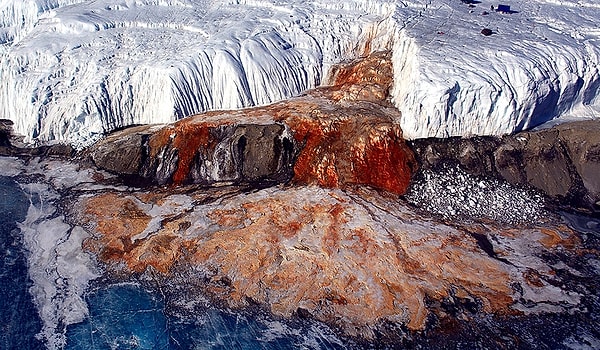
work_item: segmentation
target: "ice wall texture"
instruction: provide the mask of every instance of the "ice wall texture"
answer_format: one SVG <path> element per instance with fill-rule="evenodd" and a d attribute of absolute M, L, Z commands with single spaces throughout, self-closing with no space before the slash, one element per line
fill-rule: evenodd
<path fill-rule="evenodd" d="M 600 7 L 594 0 L 564 1 L 537 0 L 512 5 L 516 13 L 503 14 L 490 11 L 491 1 L 483 0 L 472 8 L 457 0 L 410 0 L 402 1 L 380 0 L 305 1 L 251 0 L 230 1 L 206 0 L 125 0 L 120 1 L 48 0 L 8 0 L 1 3 L 0 117 L 14 120 L 16 130 L 31 142 L 66 141 L 79 148 L 92 143 L 107 131 L 133 124 L 164 123 L 207 110 L 230 109 L 266 104 L 290 97 L 323 83 L 332 64 L 377 50 L 393 49 L 395 81 L 392 100 L 402 113 L 401 125 L 407 138 L 479 134 L 501 134 L 529 128 L 559 116 L 597 116 L 600 110 L 599 90 L 600 32 L 594 19 L 600 18 Z M 485 26 L 495 33 L 487 38 L 479 33 Z"/>
<path fill-rule="evenodd" d="M 238 1 L 234 2 L 205 0 L 87 1 L 67 6 L 51 5 L 39 0 L 35 11 L 35 1 L 22 4 L 20 0 L 2 2 L 7 19 L 6 32 L 19 32 L 4 41 L 0 75 L 0 116 L 14 120 L 16 131 L 26 136 L 28 141 L 66 140 L 79 148 L 91 143 L 103 133 L 126 125 L 169 122 L 192 114 L 214 109 L 231 109 L 264 104 L 296 95 L 319 84 L 331 64 L 361 51 L 357 44 L 372 33 L 379 20 L 388 17 L 394 8 L 374 2 L 355 0 L 332 5 L 324 1 Z M 21 25 L 21 20 L 35 25 Z"/>
<path fill-rule="evenodd" d="M 407 138 L 477 135 L 497 135 L 528 129 L 558 117 L 597 117 L 600 113 L 600 30 L 598 24 L 600 5 L 597 0 L 566 0 L 505 1 L 511 6 L 512 13 L 498 13 L 490 9 L 498 3 L 484 0 L 472 7 L 458 1 L 412 1 L 413 6 L 399 7 L 394 17 L 401 28 L 394 43 L 395 84 L 394 103 L 403 113 L 401 124 Z M 493 35 L 485 36 L 480 33 L 483 28 L 492 29 Z"/>

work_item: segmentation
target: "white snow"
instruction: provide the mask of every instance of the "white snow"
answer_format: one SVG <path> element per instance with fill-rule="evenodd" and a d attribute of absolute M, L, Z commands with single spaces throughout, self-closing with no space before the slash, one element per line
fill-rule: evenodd
<path fill-rule="evenodd" d="M 30 291 L 43 322 L 43 327 L 39 335 L 49 349 L 63 349 L 66 339 L 65 333 L 67 325 L 83 321 L 88 312 L 87 305 L 83 298 L 83 294 L 88 285 L 89 281 L 99 276 L 98 272 L 92 257 L 81 249 L 83 240 L 89 236 L 80 226 L 71 227 L 66 223 L 63 215 L 56 215 L 56 208 L 53 202 L 60 196 L 48 186 L 42 183 L 21 184 L 22 189 L 31 197 L 31 203 L 25 221 L 19 224 L 28 253 L 28 271 L 33 284 Z"/>
<path fill-rule="evenodd" d="M 82 249 L 83 241 L 90 236 L 82 227 L 70 225 L 68 219 L 60 211 L 58 202 L 62 200 L 65 193 L 85 195 L 87 191 L 124 190 L 120 187 L 104 186 L 93 181 L 94 171 L 80 168 L 77 164 L 52 160 L 31 159 L 26 164 L 21 160 L 14 158 L 0 157 L 0 176 L 15 176 L 25 194 L 30 197 L 30 205 L 25 220 L 18 225 L 27 251 L 28 273 L 32 283 L 29 291 L 33 298 L 43 324 L 42 328 L 38 336 L 45 342 L 48 349 L 64 349 L 66 338 L 65 334 L 67 326 L 82 321 L 89 311 L 83 294 L 91 281 L 99 276 L 100 270 L 91 254 Z M 107 178 L 111 175 L 104 173 L 95 173 Z M 40 182 L 29 182 L 35 178 Z"/>
<path fill-rule="evenodd" d="M 393 101 L 402 113 L 401 124 L 408 138 L 479 134 L 501 134 L 529 128 L 560 116 L 597 117 L 600 112 L 599 33 L 596 19 L 600 17 L 600 6 L 593 0 L 551 1 L 547 0 L 507 1 L 517 13 L 503 14 L 490 11 L 492 0 L 483 0 L 472 8 L 458 0 L 404 0 L 341 0 L 334 2 L 326 0 L 246 0 L 232 1 L 204 0 L 62 0 L 5 0 L 0 3 L 0 117 L 14 120 L 16 132 L 26 136 L 28 142 L 66 141 L 79 148 L 94 142 L 106 132 L 126 125 L 169 122 L 199 112 L 266 104 L 293 96 L 323 83 L 331 65 L 376 50 L 392 49 L 395 77 Z M 495 33 L 487 37 L 479 33 L 485 26 Z"/>

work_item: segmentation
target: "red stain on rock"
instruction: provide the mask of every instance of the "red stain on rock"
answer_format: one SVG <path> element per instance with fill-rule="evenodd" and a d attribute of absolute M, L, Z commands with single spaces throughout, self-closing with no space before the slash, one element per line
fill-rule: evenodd
<path fill-rule="evenodd" d="M 162 149 L 170 147 L 177 151 L 178 159 L 177 168 L 173 176 L 172 180 L 175 185 L 186 183 L 189 179 L 191 166 L 194 159 L 200 150 L 207 152 L 211 151 L 215 146 L 215 141 L 209 130 L 217 126 L 211 123 L 199 122 L 195 119 L 185 119 L 168 126 L 153 134 L 149 141 L 150 149 L 150 157 L 157 157 Z"/>
<path fill-rule="evenodd" d="M 93 198 L 82 198 L 78 217 L 86 227 L 93 228 L 93 238 L 84 241 L 86 250 L 93 252 L 110 268 L 141 272 L 150 267 L 162 273 L 168 273 L 173 265 L 198 267 L 207 274 L 205 282 L 193 282 L 214 297 L 233 307 L 246 306 L 249 300 L 266 305 L 277 315 L 290 316 L 300 307 L 308 311 L 315 318 L 341 327 L 349 334 L 360 334 L 368 338 L 371 327 L 384 320 L 401 323 L 413 330 L 424 329 L 429 314 L 436 311 L 425 300 L 441 300 L 451 295 L 478 298 L 485 312 L 503 313 L 513 302 L 511 284 L 518 275 L 510 273 L 506 265 L 480 251 L 476 241 L 466 234 L 444 226 L 430 224 L 402 227 L 407 222 L 418 219 L 400 211 L 390 212 L 387 223 L 378 222 L 376 213 L 391 205 L 385 212 L 397 210 L 397 200 L 366 189 L 359 194 L 306 186 L 283 189 L 272 188 L 249 194 L 240 193 L 219 204 L 189 207 L 170 206 L 169 201 L 154 197 L 150 203 L 144 201 L 146 194 L 103 194 Z M 160 227 L 154 227 L 140 210 L 162 202 L 164 215 Z M 357 202 L 354 196 L 362 196 L 364 201 Z M 171 197 L 168 193 L 161 193 L 167 199 Z"/>
<path fill-rule="evenodd" d="M 385 189 L 394 193 L 402 194 L 406 191 L 413 173 L 416 169 L 416 161 L 413 156 L 412 152 L 404 142 L 402 138 L 399 126 L 395 125 L 385 130 L 381 130 L 374 135 L 370 133 L 365 149 L 361 153 L 357 154 L 356 160 L 354 165 L 357 182 L 362 183 L 369 184 L 375 187 Z"/>
<path fill-rule="evenodd" d="M 382 113 L 360 109 L 345 108 L 340 106 L 337 110 L 319 110 L 319 118 L 314 118 L 315 112 L 309 117 L 294 115 L 282 118 L 285 123 L 289 125 L 297 142 L 302 146 L 294 167 L 294 181 L 299 184 L 317 184 L 324 187 L 343 187 L 354 184 L 368 185 L 397 194 L 404 194 L 417 167 L 417 163 L 412 152 L 403 140 L 400 127 L 394 123 L 390 117 Z"/>
<path fill-rule="evenodd" d="M 176 172 L 173 176 L 173 182 L 176 184 L 182 184 L 188 179 L 192 162 L 198 151 L 201 146 L 205 148 L 211 148 L 211 138 L 209 128 L 206 124 L 196 125 L 188 125 L 183 122 L 180 126 L 180 130 L 174 140 L 174 147 L 178 149 L 179 160 Z"/>
<path fill-rule="evenodd" d="M 337 101 L 344 100 L 359 100 L 377 102 L 384 101 L 388 96 L 392 84 L 393 76 L 393 69 L 391 61 L 389 58 L 389 52 L 376 52 L 357 61 L 335 67 L 332 72 L 330 80 L 332 80 L 331 88 L 332 94 L 332 98 Z"/>

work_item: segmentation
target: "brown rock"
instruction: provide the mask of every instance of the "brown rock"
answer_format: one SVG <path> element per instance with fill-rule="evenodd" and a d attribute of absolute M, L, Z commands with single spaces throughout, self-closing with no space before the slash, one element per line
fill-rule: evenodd
<path fill-rule="evenodd" d="M 600 152 L 600 121 L 590 120 L 562 124 L 549 129 L 527 132 L 501 137 L 484 137 L 416 140 L 410 142 L 422 169 L 429 169 L 448 162 L 457 164 L 470 173 L 501 178 L 513 184 L 532 186 L 549 196 L 577 207 L 582 206 L 594 210 L 595 203 L 600 199 Z"/>
<path fill-rule="evenodd" d="M 292 166 L 295 148 L 292 138 L 287 135 L 287 130 L 283 125 L 273 122 L 269 124 L 247 124 L 235 123 L 235 114 L 224 112 L 220 114 L 212 114 L 212 121 L 204 121 L 204 116 L 185 119 L 177 123 L 163 128 L 149 138 L 149 159 L 142 172 L 145 177 L 154 178 L 160 183 L 195 183 L 208 184 L 224 182 L 240 183 L 249 182 L 287 182 L 292 176 Z"/>
<path fill-rule="evenodd" d="M 125 129 L 125 130 L 110 135 L 95 145 L 92 153 L 91 151 L 91 159 L 97 167 L 115 172 L 120 174 L 131 175 L 138 174 L 143 164 L 145 156 L 144 153 L 147 139 L 157 128 L 157 126 L 139 126 Z"/>
<path fill-rule="evenodd" d="M 594 202 L 600 200 L 600 122 L 596 121 L 583 121 L 571 123 L 563 124 L 556 127 L 559 132 L 559 138 L 566 147 L 568 152 L 568 157 L 576 169 L 582 181 L 588 197 L 590 202 Z"/>
<path fill-rule="evenodd" d="M 493 153 L 496 168 L 502 178 L 513 184 L 524 184 L 527 180 L 524 167 L 522 144 L 517 140 L 509 138 L 504 139 L 505 143 L 501 144 Z"/>
<path fill-rule="evenodd" d="M 551 130 L 541 132 L 528 134 L 528 140 L 523 152 L 524 162 L 523 164 L 526 176 L 526 183 L 530 184 L 547 194 L 553 197 L 561 196 L 565 197 L 574 185 L 573 180 L 573 174 L 569 170 L 570 162 L 565 151 L 558 141 L 558 132 Z"/>

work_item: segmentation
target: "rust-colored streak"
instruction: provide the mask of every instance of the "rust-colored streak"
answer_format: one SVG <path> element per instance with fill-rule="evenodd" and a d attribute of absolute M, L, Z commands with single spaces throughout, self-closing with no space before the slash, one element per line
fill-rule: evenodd
<path fill-rule="evenodd" d="M 402 139 L 400 129 L 387 118 L 361 114 L 354 111 L 346 110 L 339 114 L 324 114 L 318 119 L 307 119 L 295 116 L 285 120 L 292 130 L 298 142 L 302 147 L 294 167 L 294 181 L 299 184 L 317 184 L 324 187 L 344 187 L 350 184 L 368 185 L 398 194 L 404 194 L 416 169 L 416 161 L 412 152 Z M 355 118 L 349 118 L 346 113 L 356 114 Z"/>
<path fill-rule="evenodd" d="M 177 152 L 178 161 L 176 170 L 171 181 L 176 185 L 183 184 L 189 182 L 191 168 L 195 158 L 200 151 L 209 154 L 213 152 L 217 142 L 211 133 L 211 129 L 217 127 L 231 124 L 234 121 L 226 119 L 226 113 L 219 122 L 205 122 L 201 120 L 204 118 L 212 118 L 225 113 L 220 111 L 207 113 L 200 118 L 186 118 L 176 123 L 163 128 L 152 135 L 149 141 L 150 153 L 150 157 L 158 157 L 160 152 L 169 148 Z"/>
<path fill-rule="evenodd" d="M 334 74 L 333 86 L 346 86 L 352 84 L 377 84 L 383 87 L 387 87 L 391 86 L 393 75 L 393 70 L 391 61 L 388 57 L 389 53 L 385 52 L 376 52 L 362 59 L 344 66 L 339 66 Z"/>
<path fill-rule="evenodd" d="M 375 135 L 371 134 L 364 151 L 364 155 L 357 155 L 354 165 L 358 183 L 371 185 L 394 193 L 401 194 L 405 193 L 410 181 L 412 175 L 416 169 L 416 161 L 412 152 L 400 137 L 397 136 L 399 131 L 395 127 L 382 135 Z"/>
<path fill-rule="evenodd" d="M 340 247 L 342 237 L 341 236 L 338 228 L 346 221 L 343 217 L 344 213 L 344 208 L 339 204 L 335 204 L 330 209 L 317 207 L 318 208 L 311 208 L 317 212 L 326 213 L 324 220 L 331 223 L 324 232 L 322 240 L 322 245 L 329 256 L 331 256 L 338 252 Z"/>
<path fill-rule="evenodd" d="M 312 179 L 316 178 L 315 173 L 317 172 L 315 163 L 315 159 L 322 158 L 323 150 L 321 146 L 325 137 L 324 132 L 316 120 L 302 120 L 301 122 L 292 126 L 295 139 L 301 145 L 302 150 L 298 156 L 294 165 L 294 180 L 300 183 L 311 183 Z M 328 184 L 335 186 L 337 184 Z"/>
<path fill-rule="evenodd" d="M 173 180 L 174 184 L 182 184 L 189 178 L 190 170 L 193 160 L 201 146 L 207 149 L 211 148 L 211 136 L 209 130 L 209 126 L 205 124 L 194 124 L 190 125 L 186 123 L 181 123 L 177 135 L 173 141 L 173 145 L 178 151 L 179 163 L 178 161 L 177 169 L 173 176 Z"/>

